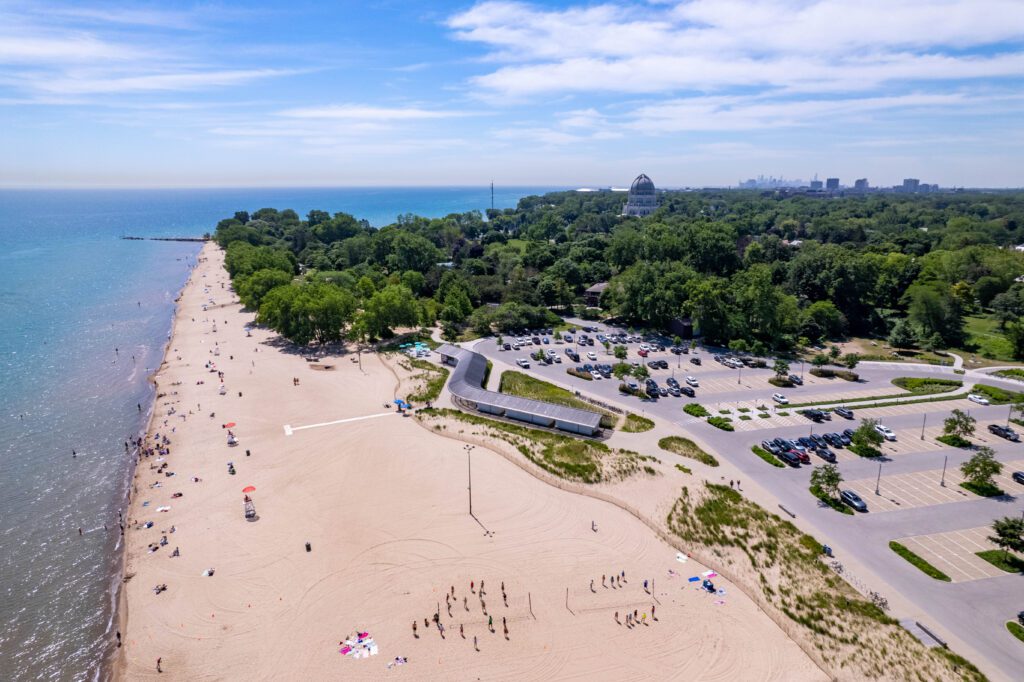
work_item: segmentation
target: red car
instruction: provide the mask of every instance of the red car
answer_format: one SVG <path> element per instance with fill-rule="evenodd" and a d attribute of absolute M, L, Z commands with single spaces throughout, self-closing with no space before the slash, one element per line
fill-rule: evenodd
<path fill-rule="evenodd" d="M 641 357 L 647 357 L 648 355 L 648 351 L 644 349 L 640 349 L 639 351 L 638 349 L 638 355 Z"/>
<path fill-rule="evenodd" d="M 790 450 L 789 452 L 794 455 L 799 459 L 801 463 L 808 464 L 810 463 L 810 459 L 809 455 L 805 452 L 801 452 L 796 450 Z"/>

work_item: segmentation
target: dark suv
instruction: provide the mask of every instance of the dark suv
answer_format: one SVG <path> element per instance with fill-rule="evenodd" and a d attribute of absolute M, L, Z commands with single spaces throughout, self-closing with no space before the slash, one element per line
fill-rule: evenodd
<path fill-rule="evenodd" d="M 1020 437 L 1012 428 L 997 424 L 992 424 L 988 426 L 989 432 L 993 434 L 1013 442 L 1020 442 Z"/>
<path fill-rule="evenodd" d="M 845 407 L 837 407 L 832 411 L 836 414 L 846 419 L 853 419 L 853 411 Z"/>
<path fill-rule="evenodd" d="M 868 509 L 866 504 L 854 491 L 846 489 L 841 491 L 840 496 L 841 501 L 857 511 L 862 512 L 867 512 Z"/>

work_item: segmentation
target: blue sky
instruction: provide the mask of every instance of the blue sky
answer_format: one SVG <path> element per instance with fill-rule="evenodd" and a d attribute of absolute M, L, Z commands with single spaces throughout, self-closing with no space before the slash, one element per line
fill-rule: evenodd
<path fill-rule="evenodd" d="M 623 2 L 361 2 L 65 3 L 0 1 L 0 186 L 309 186 L 498 184 L 505 185 L 622 185 L 643 170 L 661 186 L 725 185 L 761 173 L 800 178 L 838 176 L 846 184 L 861 176 L 881 186 L 909 177 L 958 186 L 1024 186 L 1024 7 L 1021 0 L 718 0 Z"/>

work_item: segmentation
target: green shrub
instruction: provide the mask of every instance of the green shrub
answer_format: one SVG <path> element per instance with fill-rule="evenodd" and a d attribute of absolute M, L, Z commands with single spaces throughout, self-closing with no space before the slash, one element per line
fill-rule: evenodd
<path fill-rule="evenodd" d="M 848 370 L 835 370 L 835 376 L 850 382 L 855 382 L 859 381 L 859 375 L 855 372 Z"/>
<path fill-rule="evenodd" d="M 593 376 L 589 373 L 572 367 L 566 369 L 567 374 L 582 379 L 589 381 L 593 381 Z"/>
<path fill-rule="evenodd" d="M 951 447 L 963 448 L 967 448 L 972 445 L 970 441 L 956 434 L 946 434 L 936 438 L 937 441 L 942 443 Z"/>
<path fill-rule="evenodd" d="M 675 466 L 678 470 L 686 474 L 692 474 L 692 470 L 685 466 L 677 463 Z"/>
<path fill-rule="evenodd" d="M 707 422 L 711 425 L 722 430 L 731 432 L 734 431 L 734 427 L 731 422 L 732 420 L 725 417 L 713 416 L 707 418 Z"/>
<path fill-rule="evenodd" d="M 994 375 L 1005 378 L 1021 380 L 1024 381 L 1024 369 L 1019 369 L 1015 368 L 1013 369 L 1005 369 L 994 372 Z"/>
<path fill-rule="evenodd" d="M 959 380 L 947 379 L 931 377 L 898 377 L 892 380 L 892 384 L 907 391 L 916 395 L 928 395 L 952 391 L 963 386 L 963 382 Z"/>
<path fill-rule="evenodd" d="M 660 439 L 658 444 L 661 449 L 686 457 L 696 460 L 710 467 L 718 467 L 719 463 L 716 458 L 702 449 L 691 440 L 677 436 L 671 436 Z"/>
<path fill-rule="evenodd" d="M 846 505 L 839 500 L 826 494 L 818 487 L 812 485 L 809 489 L 812 495 L 813 495 L 832 509 L 838 512 L 849 515 L 853 515 L 854 512 Z"/>
<path fill-rule="evenodd" d="M 785 464 L 778 459 L 773 454 L 756 445 L 751 448 L 753 453 L 772 466 L 779 468 L 784 468 Z"/>
<path fill-rule="evenodd" d="M 978 552 L 976 555 L 1000 569 L 1009 573 L 1019 573 L 1024 572 L 1024 561 L 1013 554 L 1010 554 L 1000 549 L 994 549 Z"/>
<path fill-rule="evenodd" d="M 1012 634 L 1018 639 L 1024 643 L 1024 626 L 1022 626 L 1018 623 L 1013 621 L 1007 621 L 1006 626 L 1007 630 Z"/>
<path fill-rule="evenodd" d="M 889 544 L 890 549 L 927 575 L 937 580 L 948 582 L 952 582 L 949 577 L 903 545 L 895 541 L 890 541 Z"/>
<path fill-rule="evenodd" d="M 978 484 L 968 481 L 960 483 L 961 487 L 981 497 L 997 497 L 1005 495 L 1005 492 L 995 484 Z"/>
<path fill-rule="evenodd" d="M 748 421 L 752 419 L 752 417 L 751 416 L 744 414 L 743 414 L 739 416 L 739 420 Z"/>
<path fill-rule="evenodd" d="M 776 377 L 772 377 L 768 379 L 768 382 L 774 386 L 782 388 L 788 388 L 794 385 L 788 378 Z"/>
<path fill-rule="evenodd" d="M 984 384 L 978 384 L 973 387 L 973 392 L 984 395 L 989 399 L 991 403 L 997 405 L 1008 404 L 1017 400 L 1021 397 L 1021 393 L 1010 391 L 993 386 Z"/>
<path fill-rule="evenodd" d="M 826 378 L 832 378 L 836 376 L 836 371 L 830 368 L 818 367 L 814 367 L 809 370 L 810 374 L 817 377 Z"/>
<path fill-rule="evenodd" d="M 741 407 L 737 410 L 741 413 L 747 413 L 751 411 L 750 408 L 745 407 Z"/>
<path fill-rule="evenodd" d="M 706 408 L 697 403 L 689 403 L 684 406 L 683 411 L 687 414 L 696 417 L 706 417 L 710 415 Z"/>
<path fill-rule="evenodd" d="M 882 451 L 869 445 L 860 445 L 851 443 L 848 447 L 849 450 L 862 457 L 871 458 L 879 457 L 883 455 Z"/>

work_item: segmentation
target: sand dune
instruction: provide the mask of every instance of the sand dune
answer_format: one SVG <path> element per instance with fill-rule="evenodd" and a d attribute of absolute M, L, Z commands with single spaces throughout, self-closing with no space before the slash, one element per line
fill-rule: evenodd
<path fill-rule="evenodd" d="M 202 304 L 230 302 L 220 251 L 210 244 L 183 294 L 168 362 L 158 379 L 161 392 L 178 392 L 160 399 L 153 428 L 162 433 L 174 426 L 167 478 L 150 469 L 151 458 L 140 463 L 130 520 L 155 522 L 153 529 L 129 529 L 124 644 L 117 676 L 133 680 L 157 675 L 155 663 L 162 658 L 163 679 L 378 679 L 389 676 L 417 679 L 575 679 L 800 680 L 826 677 L 750 600 L 724 582 L 725 597 L 704 594 L 686 580 L 699 566 L 675 562 L 675 552 L 635 518 L 609 504 L 555 489 L 481 446 L 472 451 L 474 520 L 467 512 L 467 457 L 462 443 L 436 434 L 383 406 L 393 398 L 397 377 L 374 354 L 363 354 L 362 369 L 347 356 L 322 359 L 334 369 L 314 372 L 300 355 L 276 349 L 270 332 L 242 329 L 253 317 L 234 304 L 203 311 Z M 359 631 L 371 633 L 379 655 L 358 660 L 339 654 L 339 642 Z M 253 484 L 258 522 L 244 520 L 242 487 Z M 634 609 L 647 615 L 647 624 L 629 628 L 614 621 Z M 601 587 L 601 576 L 625 571 L 627 582 L 621 588 Z M 212 360 L 225 375 L 225 396 L 204 364 Z M 222 424 L 231 421 L 241 443 L 229 449 Z M 423 624 L 439 609 L 446 636 Z M 478 590 L 470 594 L 470 582 L 486 584 L 486 614 Z M 358 418 L 368 418 L 286 432 L 285 428 Z M 147 551 L 173 525 L 167 546 Z M 454 586 L 456 596 L 449 616 L 444 595 Z M 386 669 L 395 656 L 407 657 L 407 664 Z M 644 592 L 643 579 L 654 580 L 653 595 Z M 169 589 L 158 596 L 151 588 L 163 582 Z M 228 475 L 227 461 L 234 461 L 238 474 Z"/>

